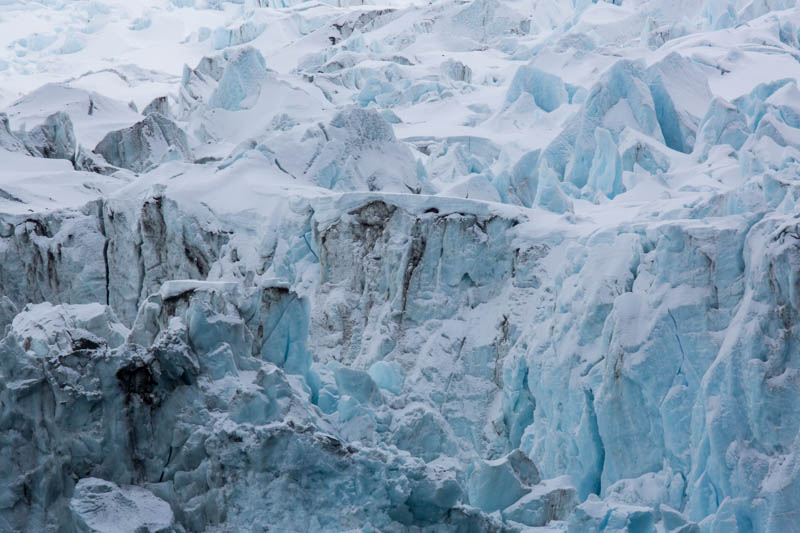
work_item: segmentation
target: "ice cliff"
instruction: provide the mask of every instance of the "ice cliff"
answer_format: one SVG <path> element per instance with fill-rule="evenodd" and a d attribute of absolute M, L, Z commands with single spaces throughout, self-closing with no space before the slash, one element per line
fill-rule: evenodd
<path fill-rule="evenodd" d="M 195 0 L 32 2 L 0 1 L 0 356 L 0 532 L 149 532 L 232 531 L 766 533 L 800 532 L 800 9 L 794 0 L 534 0 L 380 1 L 375 3 Z"/>

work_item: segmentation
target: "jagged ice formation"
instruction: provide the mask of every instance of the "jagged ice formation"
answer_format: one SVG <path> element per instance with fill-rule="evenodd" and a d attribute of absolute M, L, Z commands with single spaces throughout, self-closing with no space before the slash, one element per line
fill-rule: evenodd
<path fill-rule="evenodd" d="M 248 0 L 44 1 L 7 0 L 0 5 L 0 357 L 0 531 L 135 532 L 248 531 L 800 533 L 800 11 L 795 0 L 468 0 L 345 2 Z"/>

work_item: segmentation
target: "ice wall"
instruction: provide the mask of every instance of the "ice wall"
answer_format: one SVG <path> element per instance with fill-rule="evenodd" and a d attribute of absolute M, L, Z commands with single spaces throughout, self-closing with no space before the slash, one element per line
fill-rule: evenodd
<path fill-rule="evenodd" d="M 556 490 L 573 490 L 578 502 L 595 493 L 605 498 L 606 512 L 636 520 L 632 505 L 656 522 L 663 518 L 659 505 L 685 510 L 688 518 L 714 530 L 732 516 L 775 532 L 791 523 L 794 475 L 782 465 L 792 454 L 798 423 L 783 410 L 792 395 L 795 295 L 791 279 L 798 263 L 792 215 L 773 215 L 756 222 L 752 215 L 728 215 L 725 225 L 687 220 L 611 230 L 575 241 L 527 238 L 528 216 L 477 211 L 465 201 L 355 198 L 315 205 L 309 224 L 314 236 L 299 262 L 319 272 L 315 288 L 297 294 L 290 288 L 297 280 L 166 281 L 188 276 L 149 268 L 140 292 L 129 292 L 121 239 L 108 231 L 125 219 L 103 206 L 109 271 L 100 255 L 83 267 L 94 265 L 98 296 L 59 287 L 57 272 L 75 267 L 64 259 L 30 275 L 47 280 L 53 291 L 33 297 L 27 283 L 4 299 L 19 310 L 4 338 L 4 357 L 6 449 L 38 427 L 40 450 L 20 448 L 7 475 L 10 503 L 2 517 L 15 529 L 66 520 L 74 481 L 90 475 L 121 486 L 138 485 L 172 505 L 177 521 L 190 529 L 217 522 L 231 524 L 290 517 L 267 505 L 260 514 L 238 499 L 276 492 L 311 490 L 303 475 L 324 476 L 326 483 L 344 483 L 341 493 L 323 490 L 306 509 L 310 527 L 337 529 L 341 516 L 325 498 L 349 498 L 361 511 L 353 517 L 383 528 L 438 522 L 465 504 L 533 524 L 541 521 L 532 509 L 556 494 L 534 487 L 540 478 L 521 482 L 521 490 L 494 503 L 492 483 L 508 484 L 482 464 L 519 448 L 546 479 L 569 474 Z M 170 264 L 173 244 L 160 248 L 153 222 L 186 224 L 190 219 L 166 198 L 147 198 L 140 206 L 138 227 L 142 260 Z M 29 222 L 31 233 L 4 237 L 7 266 L 20 254 L 39 253 L 48 237 Z M 129 320 L 127 328 L 103 305 L 24 305 L 25 300 L 101 301 L 107 281 L 111 305 Z M 295 453 L 286 474 L 259 474 L 251 461 L 272 469 L 270 455 L 287 446 Z M 200 280 L 233 257 L 224 242 L 205 270 L 186 272 Z M 380 495 L 404 475 L 401 494 Z M 326 438 L 353 452 L 325 451 Z M 62 235 L 74 214 L 56 216 Z M 368 510 L 357 502 L 367 493 L 376 499 Z M 259 442 L 239 460 L 238 447 Z M 354 479 L 366 486 L 355 491 L 343 488 Z M 100 225 L 100 212 L 80 214 Z M 219 473 L 195 478 L 213 466 Z M 556 518 L 568 519 L 571 503 Z M 200 232 L 196 225 L 184 226 L 183 232 Z"/>
<path fill-rule="evenodd" d="M 800 108 L 797 5 L 787 1 L 449 1 L 384 6 L 152 0 L 128 6 L 101 2 L 5 3 L 0 18 L 0 81 L 0 186 L 0 531 L 448 531 L 691 532 L 780 533 L 800 530 L 798 363 Z M 36 26 L 38 18 L 62 29 L 15 33 L 8 20 Z"/>

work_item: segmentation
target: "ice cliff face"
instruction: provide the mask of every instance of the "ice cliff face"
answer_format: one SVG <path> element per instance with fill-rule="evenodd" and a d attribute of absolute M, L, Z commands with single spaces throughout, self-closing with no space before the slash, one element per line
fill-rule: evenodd
<path fill-rule="evenodd" d="M 449 1 L 350 6 L 260 1 L 150 0 L 136 4 L 104 2 L 5 2 L 0 9 L 0 105 L 0 531 L 161 532 L 202 531 L 501 531 L 769 533 L 800 531 L 800 222 L 798 216 L 800 153 L 800 11 L 793 1 Z"/>

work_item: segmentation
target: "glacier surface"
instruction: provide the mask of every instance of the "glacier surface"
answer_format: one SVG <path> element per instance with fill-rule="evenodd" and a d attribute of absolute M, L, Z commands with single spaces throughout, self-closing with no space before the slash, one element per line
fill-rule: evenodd
<path fill-rule="evenodd" d="M 232 531 L 766 533 L 800 532 L 800 9 L 795 0 L 394 0 L 315 2 L 292 0 L 0 1 L 0 494 L 0 532 L 227 532 Z"/>

